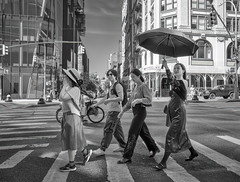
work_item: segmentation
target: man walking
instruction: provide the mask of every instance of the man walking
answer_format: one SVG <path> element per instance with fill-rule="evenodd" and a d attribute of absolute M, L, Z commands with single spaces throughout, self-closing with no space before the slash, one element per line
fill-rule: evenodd
<path fill-rule="evenodd" d="M 117 80 L 118 74 L 116 70 L 111 69 L 109 70 L 108 70 L 106 75 L 107 75 L 108 80 L 111 82 L 111 86 L 107 95 L 103 98 L 97 103 L 92 106 L 93 107 L 97 106 L 103 103 L 108 105 L 108 111 L 106 121 L 104 128 L 103 139 L 102 137 L 101 145 L 99 149 L 93 151 L 93 154 L 98 155 L 96 156 L 104 155 L 106 150 L 109 146 L 111 142 L 113 135 L 115 137 L 119 144 L 119 148 L 113 151 L 116 152 L 123 152 L 126 145 L 123 131 L 120 120 L 117 116 L 121 112 L 122 108 L 122 103 L 124 96 L 123 88 L 121 84 L 116 82 L 118 81 Z M 115 93 L 114 89 L 116 89 L 117 96 Z"/>

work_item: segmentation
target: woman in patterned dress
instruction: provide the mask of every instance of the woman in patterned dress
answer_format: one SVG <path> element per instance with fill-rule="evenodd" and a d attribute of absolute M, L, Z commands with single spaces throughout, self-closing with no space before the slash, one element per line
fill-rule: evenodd
<path fill-rule="evenodd" d="M 174 77 L 168 68 L 166 60 L 163 60 L 162 64 L 165 68 L 168 79 L 171 85 L 171 90 L 169 94 L 171 98 L 167 106 L 167 110 L 166 125 L 170 127 L 168 131 L 166 136 L 165 147 L 165 152 L 163 157 L 161 161 L 158 165 L 154 166 L 155 169 L 160 170 L 167 168 L 166 163 L 171 153 L 175 153 L 189 149 L 191 153 L 189 157 L 185 161 L 190 161 L 199 155 L 192 146 L 187 133 L 186 128 L 186 113 L 185 104 L 187 97 L 187 87 L 186 74 L 186 70 L 184 65 L 180 63 L 175 64 L 174 69 Z"/>

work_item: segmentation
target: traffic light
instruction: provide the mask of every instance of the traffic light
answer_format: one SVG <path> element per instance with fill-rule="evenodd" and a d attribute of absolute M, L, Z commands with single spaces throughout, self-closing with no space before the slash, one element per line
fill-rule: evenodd
<path fill-rule="evenodd" d="M 211 16 L 207 16 L 207 27 L 212 27 L 213 25 L 212 26 Z"/>
<path fill-rule="evenodd" d="M 82 46 L 82 54 L 85 54 L 85 48 L 86 47 Z"/>
<path fill-rule="evenodd" d="M 0 44 L 0 56 L 8 55 L 8 46 L 4 45 L 5 44 Z"/>
<path fill-rule="evenodd" d="M 0 44 L 0 56 L 3 56 L 3 44 Z"/>
<path fill-rule="evenodd" d="M 215 9 L 213 7 L 212 10 L 210 14 L 211 24 L 210 22 L 211 26 L 216 25 L 217 25 L 217 13 Z"/>
<path fill-rule="evenodd" d="M 4 48 L 5 46 L 4 55 L 8 55 L 8 46 L 5 45 Z"/>

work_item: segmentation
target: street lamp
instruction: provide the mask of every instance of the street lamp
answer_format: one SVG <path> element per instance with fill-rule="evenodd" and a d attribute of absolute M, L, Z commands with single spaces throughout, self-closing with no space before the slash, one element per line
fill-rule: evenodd
<path fill-rule="evenodd" d="M 221 6 L 226 3 L 232 3 L 230 4 L 234 7 L 235 15 L 235 44 L 234 48 L 235 46 L 235 50 L 234 52 L 235 56 L 238 56 L 236 57 L 235 61 L 235 80 L 234 91 L 235 99 L 239 99 L 238 83 L 238 76 L 237 72 L 238 68 L 238 60 L 239 58 L 236 58 L 239 57 L 240 55 L 237 55 L 238 50 L 237 43 L 237 9 L 235 5 L 232 1 L 226 1 L 219 5 L 220 6 Z"/>

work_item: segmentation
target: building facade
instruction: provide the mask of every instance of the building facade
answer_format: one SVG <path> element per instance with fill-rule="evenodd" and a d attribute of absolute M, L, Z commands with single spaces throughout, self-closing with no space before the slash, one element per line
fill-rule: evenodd
<path fill-rule="evenodd" d="M 62 68 L 73 68 L 82 69 L 84 61 L 80 61 L 82 65 L 79 65 L 79 56 L 84 56 L 79 50 L 79 46 L 83 46 L 81 43 L 81 38 L 85 33 L 85 25 L 84 0 L 58 0 L 54 1 L 48 0 L 32 0 L 8 1 L 0 0 L 0 43 L 9 46 L 9 54 L 1 57 L 1 67 L 8 71 L 3 76 L 2 74 L 1 85 L 2 100 L 7 94 L 11 94 L 13 98 L 38 98 L 52 91 L 59 91 L 61 82 Z"/>
<path fill-rule="evenodd" d="M 235 79 L 235 74 L 234 43 L 235 33 L 236 31 L 239 38 L 240 14 L 239 4 L 237 0 L 231 0 L 232 4 L 223 0 L 213 0 L 212 4 L 223 21 L 223 24 L 218 17 L 218 24 L 213 26 L 208 26 L 208 21 L 211 10 L 211 3 L 207 0 L 131 0 L 127 1 L 128 9 L 125 19 L 129 21 L 125 23 L 124 29 L 126 33 L 124 41 L 125 45 L 125 57 L 123 65 L 127 65 L 123 68 L 123 73 L 129 73 L 129 67 L 135 68 L 140 68 L 144 74 L 145 78 L 151 89 L 157 96 L 167 96 L 169 89 L 166 80 L 165 70 L 161 70 L 161 63 L 163 56 L 161 55 L 154 54 L 140 47 L 134 37 L 138 34 L 153 29 L 162 27 L 166 28 L 175 29 L 183 32 L 195 41 L 199 48 L 194 56 L 182 57 L 176 58 L 168 57 L 166 58 L 172 70 L 174 63 L 181 62 L 186 66 L 187 72 L 187 79 L 189 83 L 189 86 L 194 85 L 194 87 L 205 89 L 207 88 L 211 88 L 217 85 L 234 83 Z M 235 10 L 233 4 L 236 6 L 237 14 L 235 17 Z M 237 19 L 237 27 L 235 27 L 235 19 Z"/>

